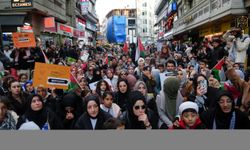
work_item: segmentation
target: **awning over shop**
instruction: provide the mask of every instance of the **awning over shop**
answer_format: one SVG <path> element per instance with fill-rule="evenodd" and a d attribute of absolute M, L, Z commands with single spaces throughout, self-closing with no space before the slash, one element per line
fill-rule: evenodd
<path fill-rule="evenodd" d="M 23 26 L 25 17 L 24 15 L 0 15 L 0 25 L 3 26 Z"/>

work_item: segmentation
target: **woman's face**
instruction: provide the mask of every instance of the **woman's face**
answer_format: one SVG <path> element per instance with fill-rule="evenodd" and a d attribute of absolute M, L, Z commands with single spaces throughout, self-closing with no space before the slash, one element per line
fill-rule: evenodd
<path fill-rule="evenodd" d="M 183 72 L 182 71 L 178 71 L 177 78 L 180 80 L 184 79 L 183 78 Z"/>
<path fill-rule="evenodd" d="M 29 78 L 25 75 L 22 75 L 20 78 L 20 82 L 25 83 L 28 79 Z"/>
<path fill-rule="evenodd" d="M 127 91 L 128 86 L 127 85 L 124 81 L 123 81 L 119 83 L 119 87 L 118 87 L 120 92 L 122 93 L 126 93 Z"/>
<path fill-rule="evenodd" d="M 145 97 L 146 95 L 146 86 L 145 88 L 144 84 L 140 84 L 138 87 L 138 91 L 140 91 Z"/>
<path fill-rule="evenodd" d="M 103 103 L 105 107 L 110 108 L 111 108 L 113 101 L 113 97 L 111 95 L 107 95 L 103 100 Z"/>
<path fill-rule="evenodd" d="M 124 79 L 126 79 L 127 75 L 127 73 L 123 71 L 121 72 L 120 73 L 120 77 Z"/>
<path fill-rule="evenodd" d="M 89 101 L 87 105 L 87 110 L 88 114 L 92 117 L 96 117 L 97 116 L 99 111 L 99 107 L 97 103 L 96 102 L 92 100 L 93 101 Z"/>
<path fill-rule="evenodd" d="M 105 91 L 107 88 L 106 84 L 104 83 L 106 82 L 102 82 L 100 86 L 101 91 Z"/>
<path fill-rule="evenodd" d="M 112 78 L 113 76 L 113 75 L 112 71 L 108 70 L 110 71 L 107 71 L 107 76 L 108 78 Z"/>
<path fill-rule="evenodd" d="M 231 112 L 232 108 L 232 100 L 227 96 L 222 96 L 219 101 L 220 102 L 218 102 L 221 109 L 224 113 L 228 113 Z"/>
<path fill-rule="evenodd" d="M 21 92 L 21 87 L 19 82 L 14 82 L 12 83 L 11 84 L 10 89 L 11 93 L 15 95 L 19 95 Z"/>
<path fill-rule="evenodd" d="M 31 108 L 33 111 L 37 111 L 41 110 L 43 106 L 42 102 L 39 98 L 39 97 L 36 96 L 32 98 L 31 104 Z"/>
<path fill-rule="evenodd" d="M 86 85 L 87 87 L 87 82 L 83 79 L 81 79 L 79 83 L 80 87 L 83 89 L 85 89 Z"/>
<path fill-rule="evenodd" d="M 5 118 L 7 112 L 7 108 L 5 104 L 0 102 L 0 121 L 3 121 Z"/>
<path fill-rule="evenodd" d="M 144 114 L 145 114 L 145 107 L 146 109 L 144 102 L 142 100 L 138 100 L 134 105 L 133 107 L 133 111 L 134 115 L 138 117 Z"/>
<path fill-rule="evenodd" d="M 129 67 L 128 70 L 129 75 L 130 74 L 134 74 L 134 68 L 133 67 Z"/>

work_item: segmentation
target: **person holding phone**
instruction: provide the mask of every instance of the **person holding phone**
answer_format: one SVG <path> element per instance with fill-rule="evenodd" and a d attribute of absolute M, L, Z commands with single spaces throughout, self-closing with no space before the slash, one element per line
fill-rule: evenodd
<path fill-rule="evenodd" d="M 188 98 L 188 101 L 192 101 L 196 103 L 199 107 L 199 114 L 203 113 L 202 112 L 207 110 L 211 108 L 214 108 L 216 104 L 215 100 L 215 96 L 219 90 L 215 88 L 209 87 L 208 83 L 209 83 L 205 75 L 201 74 L 198 74 L 194 76 L 193 83 L 193 94 L 192 92 Z"/>

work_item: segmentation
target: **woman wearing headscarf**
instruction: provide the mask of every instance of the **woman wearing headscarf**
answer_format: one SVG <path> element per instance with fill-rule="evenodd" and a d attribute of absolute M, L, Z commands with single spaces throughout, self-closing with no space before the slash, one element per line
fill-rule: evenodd
<path fill-rule="evenodd" d="M 73 93 L 68 93 L 70 94 L 65 95 L 61 101 L 60 102 L 60 112 L 59 110 L 58 114 L 60 117 L 64 126 L 64 129 L 73 129 L 78 118 L 82 115 L 84 111 L 84 107 L 82 99 L 78 97 L 78 96 Z"/>
<path fill-rule="evenodd" d="M 199 107 L 199 114 L 200 114 L 204 111 L 215 107 L 216 103 L 215 100 L 216 102 L 215 96 L 219 90 L 220 89 L 210 87 L 209 84 L 209 83 L 205 75 L 201 74 L 197 74 L 194 76 L 193 83 L 193 92 L 189 95 L 188 100 L 188 101 L 192 101 L 196 103 Z"/>
<path fill-rule="evenodd" d="M 100 107 L 100 101 L 98 96 L 96 95 L 88 95 L 85 100 L 87 108 L 87 111 L 83 114 L 80 117 L 77 121 L 75 125 L 75 128 L 78 129 L 92 130 L 103 129 L 103 125 L 105 121 L 112 117 L 111 115 L 103 111 Z"/>
<path fill-rule="evenodd" d="M 152 94 L 148 94 L 147 86 L 146 86 L 145 82 L 141 81 L 137 81 L 134 87 L 134 91 L 140 91 L 142 93 L 146 100 L 147 106 L 149 108 L 153 111 L 154 111 L 154 113 L 158 115 L 158 113 L 155 99 L 153 95 Z"/>
<path fill-rule="evenodd" d="M 129 100 L 127 110 L 121 115 L 120 119 L 125 122 L 125 129 L 157 129 L 158 118 L 153 111 L 147 108 L 145 96 L 140 92 L 138 91 L 132 91 L 129 95 Z"/>
<path fill-rule="evenodd" d="M 158 124 L 160 128 L 168 128 L 172 126 L 177 114 L 178 114 L 178 108 L 181 103 L 184 100 L 180 99 L 177 100 L 177 96 L 179 91 L 180 84 L 180 80 L 174 77 L 170 77 L 166 79 L 165 78 L 163 89 L 160 93 L 161 94 L 157 95 L 156 102 L 159 115 L 159 124 Z"/>
<path fill-rule="evenodd" d="M 28 107 L 25 113 L 25 114 L 20 117 L 19 118 L 17 124 L 17 129 L 18 129 L 24 124 L 28 122 L 33 122 L 42 130 L 58 129 L 62 129 L 63 127 L 61 121 L 55 113 L 48 108 L 46 108 L 42 98 L 40 95 L 34 94 L 36 95 L 33 95 L 28 98 Z"/>
<path fill-rule="evenodd" d="M 216 101 L 217 103 L 215 108 L 204 112 L 201 115 L 201 119 L 208 129 L 250 129 L 250 121 L 247 115 L 247 114 L 244 113 L 237 109 L 235 109 L 235 104 L 232 95 L 227 91 L 226 91 L 223 90 L 218 93 L 218 97 Z"/>
<path fill-rule="evenodd" d="M 128 101 L 129 101 L 129 95 L 130 91 L 128 81 L 125 79 L 120 79 L 119 81 L 118 79 L 117 86 L 118 91 L 115 93 L 114 102 L 115 103 L 120 107 L 122 112 L 126 110 L 126 106 Z"/>

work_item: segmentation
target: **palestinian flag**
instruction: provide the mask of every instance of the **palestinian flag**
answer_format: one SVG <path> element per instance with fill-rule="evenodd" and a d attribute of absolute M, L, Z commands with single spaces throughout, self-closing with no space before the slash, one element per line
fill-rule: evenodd
<path fill-rule="evenodd" d="M 73 75 L 71 72 L 70 77 L 70 82 L 68 86 L 68 90 L 67 91 L 69 92 L 74 90 L 79 87 L 77 81 L 77 80 Z"/>
<path fill-rule="evenodd" d="M 224 71 L 223 66 L 225 62 L 224 59 L 221 59 L 211 70 L 212 75 L 213 73 L 214 78 L 216 78 L 219 82 L 222 81 L 222 77 L 223 79 L 225 75 Z"/>
<path fill-rule="evenodd" d="M 136 50 L 135 61 L 136 61 L 141 57 L 143 57 L 144 59 L 145 55 L 145 49 L 142 43 L 140 38 L 138 36 L 137 41 L 137 46 Z"/>

